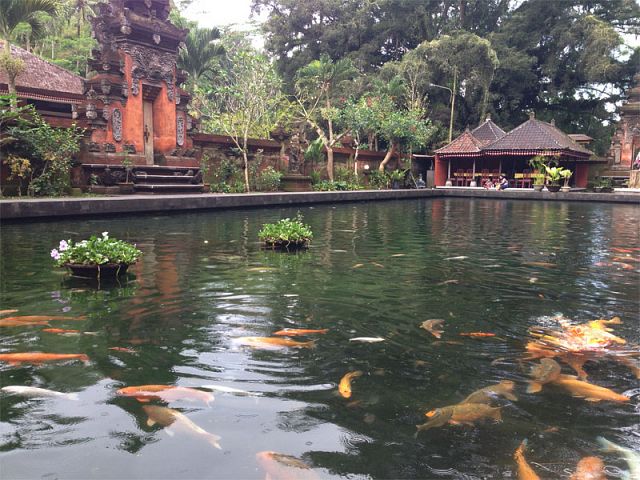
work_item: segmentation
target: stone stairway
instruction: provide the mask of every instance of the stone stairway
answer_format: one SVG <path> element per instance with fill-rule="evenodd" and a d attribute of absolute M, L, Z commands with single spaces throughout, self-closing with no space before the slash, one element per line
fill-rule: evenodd
<path fill-rule="evenodd" d="M 152 194 L 175 193 L 201 193 L 203 190 L 202 175 L 198 168 L 188 167 L 154 166 L 138 166 L 133 168 L 132 176 L 133 180 L 135 193 L 148 193 Z"/>

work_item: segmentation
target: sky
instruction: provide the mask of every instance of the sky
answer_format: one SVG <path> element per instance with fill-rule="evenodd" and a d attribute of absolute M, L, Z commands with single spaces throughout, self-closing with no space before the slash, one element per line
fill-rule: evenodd
<path fill-rule="evenodd" d="M 193 0 L 192 4 L 181 13 L 189 19 L 198 22 L 201 27 L 225 26 L 232 24 L 244 27 L 250 19 L 250 14 L 251 0 Z"/>

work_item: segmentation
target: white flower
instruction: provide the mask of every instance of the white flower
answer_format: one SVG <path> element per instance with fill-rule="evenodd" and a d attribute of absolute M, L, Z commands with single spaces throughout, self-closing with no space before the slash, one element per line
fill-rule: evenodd
<path fill-rule="evenodd" d="M 66 251 L 69 247 L 69 245 L 67 241 L 63 240 L 61 240 L 59 245 L 59 249 L 61 252 Z"/>
<path fill-rule="evenodd" d="M 56 260 L 59 260 L 60 258 L 60 254 L 58 250 L 56 249 L 52 249 L 51 253 L 51 257 Z"/>
<path fill-rule="evenodd" d="M 108 239 L 108 232 L 104 231 L 106 232 L 102 232 L 102 236 L 104 239 Z"/>

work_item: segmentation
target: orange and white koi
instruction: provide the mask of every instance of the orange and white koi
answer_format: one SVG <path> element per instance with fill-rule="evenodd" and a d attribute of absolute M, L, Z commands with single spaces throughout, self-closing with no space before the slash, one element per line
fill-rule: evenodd
<path fill-rule="evenodd" d="M 294 336 L 314 334 L 325 334 L 330 330 L 326 329 L 303 329 L 285 328 L 285 329 L 274 332 L 273 335 L 284 336 Z"/>
<path fill-rule="evenodd" d="M 208 405 L 216 398 L 209 392 L 205 392 L 192 388 L 167 385 L 143 385 L 127 387 L 117 390 L 117 395 L 136 398 L 139 401 L 143 403 L 149 402 L 150 400 L 157 399 L 167 402 L 179 400 L 196 401 L 200 401 Z"/>
<path fill-rule="evenodd" d="M 152 405 L 147 405 L 142 407 L 148 417 L 147 424 L 150 427 L 156 424 L 156 423 L 164 427 L 168 427 L 166 432 L 170 435 L 174 434 L 173 430 L 178 430 L 187 433 L 203 437 L 207 442 L 215 448 L 221 449 L 219 442 L 221 437 L 206 431 L 197 425 L 184 415 L 176 410 L 170 408 Z"/>

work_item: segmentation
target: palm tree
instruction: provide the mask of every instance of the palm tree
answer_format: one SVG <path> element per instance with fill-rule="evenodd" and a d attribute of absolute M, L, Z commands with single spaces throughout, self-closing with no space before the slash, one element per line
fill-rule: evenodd
<path fill-rule="evenodd" d="M 186 71 L 189 75 L 192 83 L 195 84 L 205 75 L 213 71 L 218 59 L 222 57 L 224 53 L 224 49 L 220 44 L 216 42 L 220 37 L 220 31 L 216 28 L 191 28 L 185 40 L 185 48 L 181 49 L 178 60 L 178 67 Z"/>
<path fill-rule="evenodd" d="M 56 12 L 56 0 L 2 0 L 0 3 L 0 37 L 4 42 L 4 53 L 0 59 L 0 67 L 6 71 L 8 78 L 8 89 L 10 95 L 16 95 L 15 79 L 24 70 L 24 64 L 20 59 L 16 59 L 11 56 L 11 48 L 10 44 L 14 31 L 19 24 L 23 23 L 27 23 L 31 26 L 32 34 L 36 35 L 42 30 L 43 26 L 38 14 L 42 12 L 53 16 Z M 11 101 L 11 110 L 17 109 L 17 102 L 15 98 Z"/>
<path fill-rule="evenodd" d="M 77 37 L 79 38 L 81 35 L 81 28 L 82 24 L 86 23 L 87 13 L 93 14 L 93 7 L 92 3 L 88 0 L 75 0 L 75 10 L 78 15 L 77 22 Z"/>

